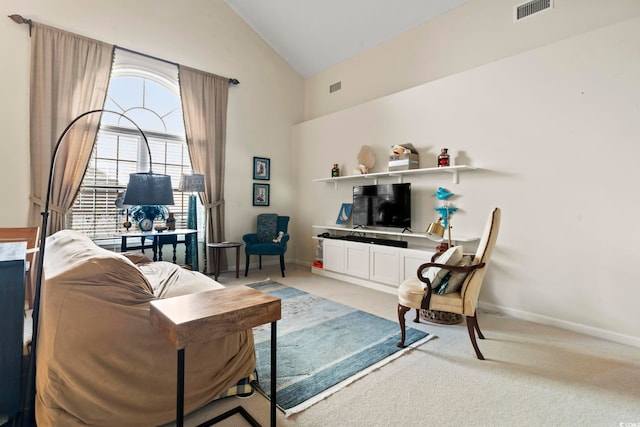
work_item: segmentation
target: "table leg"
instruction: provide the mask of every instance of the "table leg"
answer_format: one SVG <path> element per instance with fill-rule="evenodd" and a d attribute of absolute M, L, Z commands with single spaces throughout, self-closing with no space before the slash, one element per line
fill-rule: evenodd
<path fill-rule="evenodd" d="M 176 427 L 183 427 L 184 417 L 184 354 L 185 348 L 178 350 L 177 375 L 177 393 L 176 416 Z"/>
<path fill-rule="evenodd" d="M 239 268 L 240 250 L 240 246 L 237 246 L 236 249 L 236 278 L 239 278 Z"/>
<path fill-rule="evenodd" d="M 276 330 L 276 321 L 271 322 L 271 385 L 270 418 L 270 427 L 276 427 L 276 352 L 277 348 L 276 339 L 277 335 Z"/>
<path fill-rule="evenodd" d="M 220 253 L 221 249 L 219 248 L 214 248 L 214 264 L 215 262 L 214 268 L 214 272 L 215 280 L 217 281 L 219 275 L 220 267 Z"/>
<path fill-rule="evenodd" d="M 125 252 L 127 251 L 127 247 L 126 238 L 123 234 L 123 236 L 121 236 L 121 252 Z"/>
<path fill-rule="evenodd" d="M 153 260 L 154 262 L 158 260 L 157 256 L 158 250 L 158 240 L 156 236 L 154 236 L 153 239 L 152 247 L 153 253 Z M 143 239 L 142 237 L 143 243 L 145 238 L 143 237 Z"/>

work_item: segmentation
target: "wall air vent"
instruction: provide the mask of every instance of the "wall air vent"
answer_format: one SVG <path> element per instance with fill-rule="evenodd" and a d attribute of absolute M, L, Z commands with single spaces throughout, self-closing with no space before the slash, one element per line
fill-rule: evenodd
<path fill-rule="evenodd" d="M 341 89 L 341 81 L 335 83 L 330 85 L 329 90 L 330 94 L 331 93 L 335 92 Z"/>
<path fill-rule="evenodd" d="M 553 8 L 553 0 L 533 0 L 514 7 L 514 22 L 516 22 L 540 12 Z"/>

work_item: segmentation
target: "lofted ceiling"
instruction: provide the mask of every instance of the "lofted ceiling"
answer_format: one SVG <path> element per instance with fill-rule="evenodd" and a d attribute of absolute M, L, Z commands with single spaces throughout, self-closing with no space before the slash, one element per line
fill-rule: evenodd
<path fill-rule="evenodd" d="M 466 3 L 471 0 L 224 0 L 228 5 L 289 64 L 303 77 L 307 78 L 355 56 L 396 36 Z"/>

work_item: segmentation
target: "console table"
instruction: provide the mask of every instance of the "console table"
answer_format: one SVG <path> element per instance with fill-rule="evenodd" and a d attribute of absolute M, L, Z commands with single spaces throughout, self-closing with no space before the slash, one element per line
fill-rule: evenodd
<path fill-rule="evenodd" d="M 171 244 L 173 247 L 173 262 L 176 263 L 176 251 L 178 243 L 185 244 L 185 259 L 188 260 L 199 255 L 197 253 L 190 255 L 190 248 L 188 242 L 188 237 L 197 233 L 197 230 L 189 229 L 177 229 L 175 230 L 167 230 L 160 232 L 155 231 L 143 232 L 129 232 L 121 234 L 121 252 L 140 249 L 144 252 L 144 248 L 151 248 L 153 252 L 153 261 L 163 261 L 162 248 L 164 244 Z M 129 246 L 127 240 L 131 238 L 136 238 L 140 239 L 140 245 Z M 145 245 L 146 239 L 152 239 L 152 245 Z M 184 236 L 183 240 L 178 240 L 178 236 Z"/>
<path fill-rule="evenodd" d="M 7 414 L 10 420 L 20 411 L 24 322 L 25 278 L 26 242 L 13 242 L 11 243 L 0 243 L 0 379 L 0 414 Z"/>
<path fill-rule="evenodd" d="M 281 317 L 281 299 L 246 286 L 237 286 L 216 290 L 152 301 L 150 305 L 150 319 L 153 326 L 177 351 L 177 385 L 176 426 L 182 427 L 184 418 L 184 373 L 185 349 L 188 345 L 213 339 L 223 337 L 229 334 L 248 329 L 271 322 L 271 381 L 270 426 L 276 427 L 276 323 Z M 211 425 L 238 412 L 254 426 L 260 426 L 241 405 L 219 416 L 200 425 L 203 426 Z"/>

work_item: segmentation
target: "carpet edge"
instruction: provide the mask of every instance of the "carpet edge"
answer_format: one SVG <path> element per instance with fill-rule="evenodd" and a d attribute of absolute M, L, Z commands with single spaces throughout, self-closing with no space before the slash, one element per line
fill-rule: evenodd
<path fill-rule="evenodd" d="M 437 336 L 429 333 L 427 336 L 390 355 L 384 359 L 376 363 L 335 385 L 305 401 L 287 410 L 280 408 L 284 413 L 285 418 L 300 412 L 327 398 L 331 395 L 344 388 L 361 378 L 380 368 L 385 365 L 398 358 L 405 353 L 437 337 Z"/>

